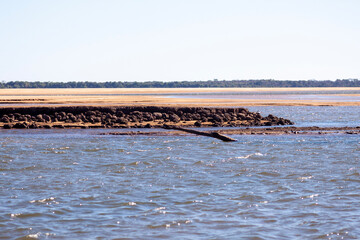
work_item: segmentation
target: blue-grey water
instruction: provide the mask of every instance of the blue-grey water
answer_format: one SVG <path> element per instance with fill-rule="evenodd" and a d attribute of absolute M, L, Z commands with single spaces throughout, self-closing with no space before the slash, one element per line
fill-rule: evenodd
<path fill-rule="evenodd" d="M 360 126 L 360 106 L 256 106 L 247 108 L 251 111 L 258 112 L 264 116 L 271 114 L 285 118 L 290 119 L 295 123 L 295 126 L 304 127 L 304 126 L 335 127 L 342 127 L 346 126 L 353 127 Z"/>
<path fill-rule="evenodd" d="M 306 93 L 300 92 L 293 93 L 289 92 L 273 92 L 269 93 L 259 92 L 249 94 L 248 92 L 238 93 L 201 93 L 193 94 L 195 93 L 187 94 L 181 94 L 167 95 L 166 98 L 176 98 L 209 99 L 242 99 L 251 100 L 258 99 L 281 100 L 308 100 L 322 102 L 360 102 L 359 90 L 353 95 L 343 95 L 345 94 L 330 92 L 323 92 L 325 93 L 309 92 Z"/>
<path fill-rule="evenodd" d="M 360 239 L 360 135 L 285 135 L 281 136 L 253 135 L 234 135 L 238 142 L 224 143 L 210 138 L 195 136 L 105 136 L 97 134 L 112 130 L 0 130 L 0 239 Z M 253 111 L 285 117 L 295 121 L 297 126 L 348 126 L 359 126 L 360 107 L 250 107 Z"/>

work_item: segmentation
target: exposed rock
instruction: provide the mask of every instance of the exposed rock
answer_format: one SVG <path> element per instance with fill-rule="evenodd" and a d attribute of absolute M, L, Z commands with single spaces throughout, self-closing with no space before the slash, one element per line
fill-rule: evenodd
<path fill-rule="evenodd" d="M 194 126 L 197 127 L 201 127 L 201 122 L 198 121 L 194 123 Z"/>
<path fill-rule="evenodd" d="M 6 115 L 4 115 L 0 120 L 1 122 L 8 123 L 10 122 L 10 118 Z"/>
<path fill-rule="evenodd" d="M 42 116 L 45 121 L 47 122 L 51 122 L 51 117 L 49 115 L 45 114 Z"/>
<path fill-rule="evenodd" d="M 28 123 L 26 122 L 19 122 L 17 123 L 12 126 L 13 128 L 22 129 L 28 128 Z"/>
<path fill-rule="evenodd" d="M 91 127 L 109 127 L 113 128 L 124 127 L 158 127 L 165 123 L 172 125 L 185 126 L 231 126 L 235 127 L 244 126 L 260 126 L 289 125 L 294 123 L 289 120 L 270 115 L 266 117 L 262 117 L 259 113 L 253 113 L 243 108 L 214 108 L 192 107 L 167 107 L 145 106 L 121 107 L 101 107 L 77 106 L 75 107 L 39 107 L 17 108 L 0 108 L 0 122 L 5 127 L 12 127 L 16 125 L 17 128 L 28 128 L 52 127 L 72 127 L 74 123 L 84 123 Z M 27 121 L 27 126 L 23 125 Z M 83 125 L 77 125 L 78 128 Z"/>
<path fill-rule="evenodd" d="M 175 114 L 171 114 L 169 117 L 169 120 L 176 123 L 180 122 L 180 120 L 181 120 L 179 116 Z"/>
<path fill-rule="evenodd" d="M 121 117 L 117 119 L 117 123 L 124 124 L 128 124 L 128 120 L 126 118 L 122 117 Z"/>
<path fill-rule="evenodd" d="M 39 128 L 38 124 L 36 123 L 32 123 L 28 125 L 28 128 L 32 129 L 36 129 Z"/>
<path fill-rule="evenodd" d="M 11 124 L 4 124 L 3 128 L 6 129 L 10 129 L 14 126 Z"/>

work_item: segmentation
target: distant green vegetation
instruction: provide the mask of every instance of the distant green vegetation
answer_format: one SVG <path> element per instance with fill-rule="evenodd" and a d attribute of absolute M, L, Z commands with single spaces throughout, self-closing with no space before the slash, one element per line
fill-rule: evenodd
<path fill-rule="evenodd" d="M 123 82 L 119 81 L 99 82 L 82 81 L 78 82 L 77 81 L 65 82 L 53 82 L 49 81 L 45 82 L 35 81 L 18 81 L 0 82 L 0 88 L 207 88 L 214 87 L 225 88 L 223 87 L 232 88 L 238 87 L 241 88 L 258 88 L 265 87 L 269 88 L 280 87 L 360 87 L 360 81 L 357 79 L 339 79 L 335 81 L 325 80 L 326 81 L 310 80 L 300 80 L 296 81 L 284 80 L 221 80 L 213 79 L 215 80 L 201 81 L 179 81 L 163 82 L 159 81 L 139 82 Z"/>

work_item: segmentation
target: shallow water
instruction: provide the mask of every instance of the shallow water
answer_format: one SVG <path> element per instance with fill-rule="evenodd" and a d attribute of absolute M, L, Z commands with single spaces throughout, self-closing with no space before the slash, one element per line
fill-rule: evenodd
<path fill-rule="evenodd" d="M 326 91 L 276 91 L 246 92 L 227 92 L 205 93 L 199 92 L 191 93 L 167 94 L 164 95 L 168 98 L 186 98 L 209 99 L 237 99 L 252 100 L 256 99 L 271 100 L 303 100 L 307 101 L 330 102 L 356 102 L 360 101 L 360 90 L 349 90 L 345 91 L 333 90 L 328 90 Z"/>
<path fill-rule="evenodd" d="M 360 235 L 360 139 L 358 135 L 318 135 L 314 136 L 294 135 L 289 136 L 243 135 L 234 135 L 238 142 L 224 143 L 210 138 L 195 136 L 106 136 L 98 134 L 115 130 L 107 129 L 52 129 L 48 130 L 0 130 L 0 239 L 358 239 Z M 250 111 L 258 111 L 265 115 L 270 114 L 291 119 L 299 126 L 360 126 L 359 117 L 360 107 L 250 107 Z"/>
<path fill-rule="evenodd" d="M 247 107 L 250 111 L 259 112 L 261 115 L 266 116 L 269 114 L 273 114 L 275 116 L 281 117 L 289 119 L 295 123 L 295 126 L 308 126 L 331 127 L 342 127 L 346 126 L 353 127 L 360 126 L 360 106 L 257 106 L 253 107 Z"/>
<path fill-rule="evenodd" d="M 257 93 L 255 94 L 233 94 L 196 94 L 178 95 L 166 96 L 169 98 L 181 98 L 204 99 L 233 99 L 256 100 L 260 99 L 265 100 L 300 100 L 326 102 L 360 102 L 360 96 L 357 95 L 353 96 L 349 95 L 349 96 L 344 95 L 324 94 L 306 94 L 302 93 L 292 94 L 276 94 L 272 93 L 262 94 Z"/>
<path fill-rule="evenodd" d="M 359 137 L 346 135 L 314 136 L 233 136 L 240 141 L 232 143 L 225 143 L 202 137 L 182 136 L 151 137 L 141 136 L 101 136 L 95 135 L 103 130 L 2 130 L 0 157 L 0 239 L 31 238 L 52 239 L 241 239 L 357 239 L 360 235 L 360 194 Z"/>

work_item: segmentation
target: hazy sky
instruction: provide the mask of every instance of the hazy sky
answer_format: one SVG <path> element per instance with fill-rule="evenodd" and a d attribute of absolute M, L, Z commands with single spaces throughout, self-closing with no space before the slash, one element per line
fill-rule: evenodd
<path fill-rule="evenodd" d="M 81 81 L 163 81 L 225 79 L 314 79 L 360 78 L 360 0 L 354 0 L 56 0 L 0 0 L 0 80 Z"/>

